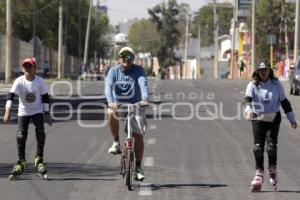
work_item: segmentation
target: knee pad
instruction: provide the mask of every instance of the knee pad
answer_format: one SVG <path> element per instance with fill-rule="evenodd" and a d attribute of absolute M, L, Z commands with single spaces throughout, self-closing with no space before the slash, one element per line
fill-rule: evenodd
<path fill-rule="evenodd" d="M 21 131 L 17 133 L 17 142 L 20 143 L 25 143 L 25 142 L 27 138 L 27 132 L 23 131 Z"/>
<path fill-rule="evenodd" d="M 253 148 L 253 153 L 256 155 L 254 156 L 262 157 L 264 153 L 264 145 L 260 144 L 255 144 L 255 146 Z"/>
<path fill-rule="evenodd" d="M 272 156 L 276 156 L 277 152 L 277 145 L 272 143 L 268 143 L 267 146 L 267 151 L 268 155 Z"/>

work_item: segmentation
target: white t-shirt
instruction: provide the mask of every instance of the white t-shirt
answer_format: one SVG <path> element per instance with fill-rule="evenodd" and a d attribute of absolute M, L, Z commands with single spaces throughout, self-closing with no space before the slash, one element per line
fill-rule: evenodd
<path fill-rule="evenodd" d="M 42 98 L 41 96 L 47 93 L 48 93 L 48 88 L 46 84 L 42 78 L 36 75 L 33 81 L 30 81 L 26 80 L 25 75 L 22 76 L 17 78 L 14 82 L 10 91 L 12 93 L 18 94 L 19 95 L 19 99 L 18 116 L 28 116 L 33 115 L 39 113 L 43 113 L 43 107 Z"/>

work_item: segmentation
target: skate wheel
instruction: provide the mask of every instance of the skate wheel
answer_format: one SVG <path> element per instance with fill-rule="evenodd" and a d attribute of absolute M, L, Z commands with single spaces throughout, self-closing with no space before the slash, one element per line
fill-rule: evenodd
<path fill-rule="evenodd" d="M 37 177 L 41 178 L 43 180 L 47 180 L 48 178 L 47 174 L 43 174 L 37 173 Z"/>
<path fill-rule="evenodd" d="M 11 181 L 15 181 L 19 179 L 19 177 L 14 175 L 9 175 L 8 180 Z"/>
<path fill-rule="evenodd" d="M 252 185 L 251 190 L 251 192 L 260 192 L 261 190 L 262 185 L 258 184 L 256 185 Z"/>

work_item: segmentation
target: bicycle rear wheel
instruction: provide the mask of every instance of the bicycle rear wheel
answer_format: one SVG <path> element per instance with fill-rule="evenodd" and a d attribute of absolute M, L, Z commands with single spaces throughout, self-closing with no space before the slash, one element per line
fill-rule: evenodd
<path fill-rule="evenodd" d="M 127 170 L 125 171 L 127 171 L 126 176 L 126 185 L 129 191 L 130 190 L 132 189 L 132 175 L 133 171 L 131 170 L 133 170 L 132 165 L 133 167 L 133 152 L 129 151 L 128 150 L 127 159 L 127 167 L 126 165 Z"/>

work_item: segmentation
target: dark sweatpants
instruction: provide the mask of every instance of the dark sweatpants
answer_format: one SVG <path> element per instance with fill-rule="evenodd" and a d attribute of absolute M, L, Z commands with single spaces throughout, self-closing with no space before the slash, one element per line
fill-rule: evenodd
<path fill-rule="evenodd" d="M 31 119 L 35 127 L 36 137 L 37 142 L 36 155 L 37 156 L 43 157 L 43 156 L 45 141 L 44 121 L 43 117 L 45 116 L 41 113 L 39 113 L 34 115 L 28 116 L 18 116 L 18 130 L 17 137 L 18 155 L 19 159 L 25 159 L 25 154 L 26 142 L 28 133 L 28 129 Z"/>
<path fill-rule="evenodd" d="M 269 163 L 269 167 L 272 166 L 276 166 L 277 164 L 277 149 L 278 137 L 281 120 L 281 116 L 280 112 L 278 112 L 273 122 L 267 122 L 255 120 L 252 121 L 253 130 L 254 142 L 254 146 L 253 150 L 255 158 L 256 164 L 256 169 L 264 169 L 264 155 L 265 143 L 267 143 L 266 148 L 267 153 L 268 155 Z"/>

